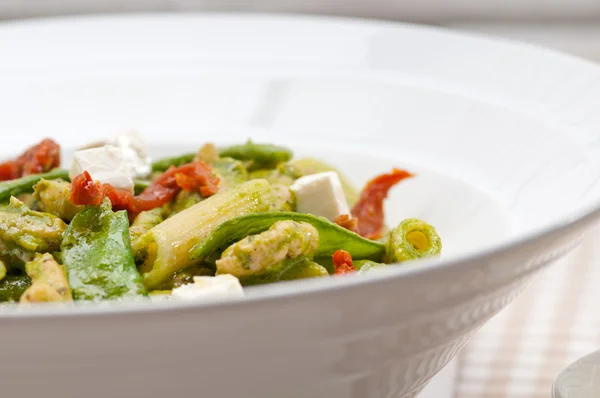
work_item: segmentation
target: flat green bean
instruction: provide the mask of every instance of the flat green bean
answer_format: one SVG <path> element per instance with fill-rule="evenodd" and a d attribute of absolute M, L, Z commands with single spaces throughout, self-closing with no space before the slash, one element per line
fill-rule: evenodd
<path fill-rule="evenodd" d="M 46 173 L 29 175 L 18 179 L 0 182 L 0 203 L 8 200 L 12 196 L 16 196 L 27 193 L 33 193 L 33 188 L 37 183 L 43 179 L 50 180 L 61 179 L 69 181 L 68 171 L 61 169 L 55 169 Z"/>
<path fill-rule="evenodd" d="M 177 167 L 189 163 L 193 161 L 196 155 L 195 153 L 190 153 L 179 156 L 165 158 L 155 161 L 152 165 L 152 172 L 162 172 L 167 170 L 171 166 L 175 166 Z"/>
<path fill-rule="evenodd" d="M 270 144 L 256 144 L 248 140 L 247 144 L 235 145 L 224 148 L 220 150 L 220 156 L 225 157 L 229 157 L 240 160 L 251 162 L 250 170 L 275 168 L 278 164 L 289 161 L 293 157 L 293 153 L 290 149 L 283 147 Z"/>
<path fill-rule="evenodd" d="M 366 239 L 326 219 L 307 214 L 288 212 L 268 212 L 247 215 L 235 218 L 222 224 L 209 234 L 208 237 L 193 247 L 189 252 L 190 260 L 197 260 L 205 258 L 217 251 L 225 248 L 247 236 L 257 234 L 267 230 L 278 221 L 289 220 L 308 223 L 314 226 L 319 234 L 319 246 L 315 253 L 315 258 L 324 257 L 330 257 L 336 251 L 340 249 L 346 250 L 356 259 L 370 259 L 376 261 L 381 261 L 385 248 L 383 243 Z"/>
<path fill-rule="evenodd" d="M 129 233 L 129 221 L 126 211 L 112 212 L 109 200 L 105 200 L 102 206 L 89 207 L 76 215 L 66 232 L 61 245 L 62 259 L 67 271 L 74 299 L 79 300 L 98 300 L 137 296 L 146 294 L 141 277 L 137 270 L 131 248 Z"/>

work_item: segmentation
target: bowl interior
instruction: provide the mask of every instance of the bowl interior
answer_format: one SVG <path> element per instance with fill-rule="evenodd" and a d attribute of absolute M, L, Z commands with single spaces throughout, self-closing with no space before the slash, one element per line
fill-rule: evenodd
<path fill-rule="evenodd" d="M 403 184 L 392 193 L 386 207 L 390 226 L 407 217 L 420 217 L 436 226 L 444 241 L 444 256 L 479 252 L 508 241 L 515 242 L 536 231 L 566 223 L 581 212 L 584 204 L 596 204 L 600 195 L 600 163 L 594 146 L 581 143 L 594 140 L 597 109 L 591 99 L 600 77 L 598 69 L 543 51 L 413 27 L 295 18 L 220 16 L 188 16 L 182 17 L 139 16 L 81 20 L 77 23 L 50 22 L 9 26 L 0 32 L 0 46 L 7 60 L 0 75 L 0 131 L 10 132 L 0 151 L 2 156 L 11 156 L 36 139 L 49 134 L 71 149 L 120 130 L 135 128 L 146 134 L 156 156 L 191 150 L 206 141 L 225 143 L 252 139 L 289 145 L 300 155 L 318 156 L 337 166 L 358 185 L 393 166 L 409 168 L 420 176 Z M 33 46 L 28 53 L 15 43 L 36 43 L 41 36 L 55 43 L 50 53 L 46 46 Z M 522 65 L 554 65 L 543 75 L 534 68 L 522 68 Z M 575 81 L 554 78 L 565 74 L 588 79 Z M 571 72 L 577 63 L 580 74 Z"/>
<path fill-rule="evenodd" d="M 398 81 L 387 81 L 367 76 L 341 77 L 323 73 L 318 76 L 243 76 L 236 73 L 210 72 L 189 75 L 178 73 L 177 78 L 163 77 L 158 73 L 152 76 L 126 75 L 74 81 L 72 77 L 41 83 L 47 97 L 42 100 L 26 94 L 32 87 L 24 87 L 17 95 L 30 97 L 28 111 L 51 123 L 51 128 L 36 127 L 35 131 L 49 131 L 67 147 L 82 144 L 118 130 L 135 127 L 146 134 L 157 156 L 188 151 L 207 141 L 222 143 L 252 139 L 291 145 L 299 155 L 316 156 L 336 165 L 359 186 L 375 175 L 397 167 L 407 167 L 420 175 L 393 191 L 387 206 L 391 226 L 406 217 L 420 217 L 439 228 L 448 254 L 478 250 L 527 233 L 567 217 L 597 179 L 597 169 L 582 150 L 555 126 L 508 108 L 458 94 Z M 7 104 L 10 110 L 0 123 L 12 123 L 25 108 L 18 98 Z M 114 126 L 105 126 L 102 134 L 91 120 L 98 111 Z M 87 135 L 72 132 L 74 126 L 91 132 Z"/>

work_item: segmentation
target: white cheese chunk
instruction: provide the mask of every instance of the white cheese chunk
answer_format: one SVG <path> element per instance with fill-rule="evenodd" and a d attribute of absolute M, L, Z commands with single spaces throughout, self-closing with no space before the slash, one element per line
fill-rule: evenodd
<path fill-rule="evenodd" d="M 75 152 L 72 165 L 69 172 L 70 179 L 72 179 L 85 171 L 89 173 L 93 180 L 103 183 L 108 183 L 116 188 L 126 190 L 133 193 L 134 185 L 131 169 L 124 158 L 122 150 L 116 147 L 107 145 L 101 147 L 82 150 Z"/>
<path fill-rule="evenodd" d="M 339 176 L 335 171 L 329 171 L 305 176 L 296 180 L 290 189 L 294 194 L 296 198 L 296 211 L 302 213 L 309 213 L 318 216 L 325 217 L 332 221 L 339 216 L 350 213 L 349 206 L 345 196 Z"/>
<path fill-rule="evenodd" d="M 194 283 L 181 286 L 172 290 L 171 297 L 175 299 L 188 300 L 192 300 L 213 301 L 244 296 L 243 288 L 239 281 L 235 276 L 228 274 L 223 274 L 212 277 L 206 276 L 194 276 Z"/>
<path fill-rule="evenodd" d="M 106 142 L 106 144 L 116 146 L 122 150 L 125 161 L 131 168 L 134 178 L 144 178 L 149 176 L 152 170 L 151 165 L 151 158 L 149 157 L 146 143 L 142 135 L 135 131 L 131 131 L 129 132 L 121 133 L 109 138 Z"/>

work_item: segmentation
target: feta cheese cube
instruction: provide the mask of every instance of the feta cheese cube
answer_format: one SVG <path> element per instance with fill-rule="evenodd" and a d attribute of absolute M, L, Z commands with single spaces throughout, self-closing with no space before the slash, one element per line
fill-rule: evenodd
<path fill-rule="evenodd" d="M 242 297 L 244 296 L 243 288 L 239 281 L 235 276 L 228 274 L 223 274 L 212 277 L 206 276 L 194 276 L 194 283 L 189 284 L 173 289 L 171 297 L 175 299 L 188 300 L 192 300 L 215 301 L 229 298 Z"/>
<path fill-rule="evenodd" d="M 134 189 L 134 184 L 131 169 L 125 160 L 122 150 L 116 147 L 107 145 L 101 147 L 82 150 L 75 152 L 69 174 L 71 179 L 87 170 L 93 180 L 103 183 L 108 183 L 116 188 L 126 190 L 133 193 Z"/>
<path fill-rule="evenodd" d="M 149 176 L 152 170 L 151 165 L 151 158 L 149 157 L 146 143 L 142 135 L 135 131 L 129 131 L 131 132 L 122 133 L 115 135 L 107 140 L 106 144 L 116 146 L 122 150 L 125 161 L 130 167 L 134 178 L 144 178 Z"/>
<path fill-rule="evenodd" d="M 290 189 L 295 195 L 296 199 L 297 211 L 301 213 L 309 213 L 318 216 L 325 217 L 332 221 L 340 215 L 350 214 L 350 210 L 342 186 L 339 176 L 335 171 L 329 171 L 305 176 L 296 180 Z"/>

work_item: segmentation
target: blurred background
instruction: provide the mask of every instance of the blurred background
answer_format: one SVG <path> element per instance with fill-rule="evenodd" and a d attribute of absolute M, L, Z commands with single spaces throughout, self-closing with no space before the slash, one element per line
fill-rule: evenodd
<path fill-rule="evenodd" d="M 493 34 L 526 41 L 568 52 L 600 62 L 600 0 L 386 0 L 0 0 L 0 20 L 43 17 L 47 16 L 126 12 L 137 12 L 220 11 L 275 12 L 336 15 L 363 17 L 441 25 L 466 30 Z"/>

